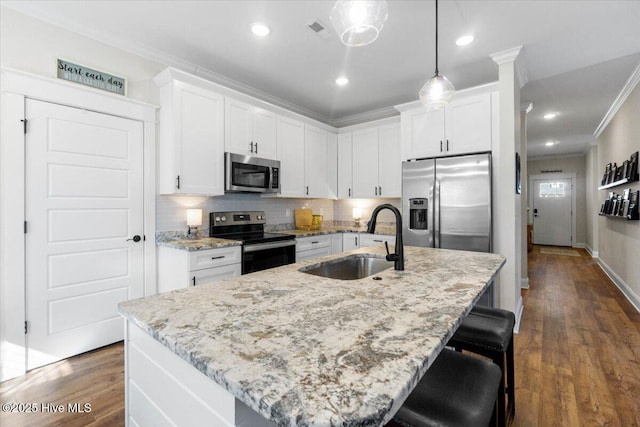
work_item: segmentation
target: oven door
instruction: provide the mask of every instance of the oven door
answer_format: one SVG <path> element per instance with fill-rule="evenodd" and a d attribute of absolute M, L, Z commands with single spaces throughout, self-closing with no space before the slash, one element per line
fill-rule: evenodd
<path fill-rule="evenodd" d="M 242 274 L 246 274 L 271 268 L 283 265 L 290 264 L 295 262 L 295 240 L 288 240 L 269 243 L 263 243 L 244 245 L 242 259 Z"/>
<path fill-rule="evenodd" d="M 279 162 L 272 160 L 240 155 L 232 153 L 226 153 L 225 166 L 225 192 L 253 192 L 266 193 L 279 192 Z"/>

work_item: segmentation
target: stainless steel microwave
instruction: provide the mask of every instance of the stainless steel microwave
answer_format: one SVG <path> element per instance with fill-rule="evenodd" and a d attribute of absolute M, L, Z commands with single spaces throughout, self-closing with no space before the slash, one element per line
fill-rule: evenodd
<path fill-rule="evenodd" d="M 225 192 L 245 192 L 268 193 L 280 193 L 280 161 L 241 155 L 227 152 L 225 155 Z"/>

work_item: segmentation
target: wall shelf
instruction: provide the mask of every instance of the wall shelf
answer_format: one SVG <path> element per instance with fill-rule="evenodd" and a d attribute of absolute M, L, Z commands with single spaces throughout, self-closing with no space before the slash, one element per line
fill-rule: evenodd
<path fill-rule="evenodd" d="M 634 179 L 629 178 L 625 178 L 621 180 L 615 181 L 611 183 L 601 186 L 598 187 L 598 190 L 602 190 L 615 187 L 629 183 L 636 182 L 639 180 L 637 174 Z"/>
<path fill-rule="evenodd" d="M 637 221 L 639 219 L 629 219 L 625 216 L 613 215 L 608 214 L 604 214 L 600 213 L 599 216 L 601 216 L 611 218 L 615 218 L 623 220 L 633 221 Z"/>

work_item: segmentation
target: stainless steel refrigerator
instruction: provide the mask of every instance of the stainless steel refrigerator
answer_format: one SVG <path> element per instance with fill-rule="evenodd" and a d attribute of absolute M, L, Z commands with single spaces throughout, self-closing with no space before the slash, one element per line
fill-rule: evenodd
<path fill-rule="evenodd" d="M 491 153 L 419 160 L 402 163 L 402 195 L 403 239 L 405 245 L 485 252 L 492 252 L 491 165 Z M 483 304 L 493 306 L 493 286 L 483 300 Z"/>

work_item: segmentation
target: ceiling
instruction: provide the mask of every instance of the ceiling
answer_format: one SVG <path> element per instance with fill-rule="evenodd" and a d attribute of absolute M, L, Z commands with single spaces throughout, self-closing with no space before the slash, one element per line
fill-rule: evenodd
<path fill-rule="evenodd" d="M 434 1 L 388 1 L 388 19 L 378 39 L 366 47 L 350 48 L 343 45 L 333 30 L 329 17 L 334 1 L 94 1 L 1 1 L 3 5 L 79 33 L 99 39 L 113 45 L 197 74 L 337 127 L 394 114 L 393 106 L 416 100 L 418 90 L 434 72 Z M 441 0 L 439 8 L 439 69 L 459 90 L 498 80 L 498 68 L 489 55 L 523 45 L 521 57 L 528 80 L 521 93 L 521 100 L 534 102 L 528 117 L 528 153 L 530 157 L 584 153 L 594 139 L 594 132 L 640 60 L 640 1 L 471 1 Z M 264 39 L 255 38 L 249 26 L 256 21 L 267 23 L 272 33 Z M 319 36 L 305 26 L 317 20 L 330 32 L 326 38 Z M 454 40 L 468 32 L 476 36 L 473 44 L 457 47 Z M 350 79 L 348 86 L 338 87 L 334 81 L 341 74 Z M 558 114 L 552 121 L 544 120 L 541 115 L 552 110 Z M 545 141 L 555 141 L 556 145 L 546 148 Z"/>

